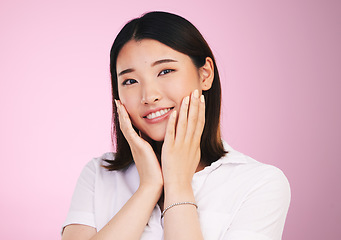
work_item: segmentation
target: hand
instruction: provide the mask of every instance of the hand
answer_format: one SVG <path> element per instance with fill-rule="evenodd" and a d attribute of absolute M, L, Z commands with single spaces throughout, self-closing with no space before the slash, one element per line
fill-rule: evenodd
<path fill-rule="evenodd" d="M 133 159 L 137 168 L 139 174 L 140 180 L 140 186 L 152 186 L 159 187 L 161 190 L 163 186 L 163 181 L 161 169 L 160 165 L 156 156 L 150 144 L 144 139 L 139 136 L 133 128 L 131 122 L 130 118 L 123 104 L 119 100 L 115 100 L 116 105 L 119 116 L 119 121 L 121 130 L 129 144 L 132 153 Z"/>
<path fill-rule="evenodd" d="M 163 178 L 165 186 L 173 183 L 179 186 L 191 184 L 193 176 L 200 162 L 200 143 L 205 121 L 205 104 L 203 94 L 199 99 L 199 93 L 197 89 L 191 94 L 191 98 L 188 96 L 183 99 L 179 112 L 178 122 L 176 126 L 176 112 L 174 111 L 170 118 L 168 123 L 161 157 Z"/>

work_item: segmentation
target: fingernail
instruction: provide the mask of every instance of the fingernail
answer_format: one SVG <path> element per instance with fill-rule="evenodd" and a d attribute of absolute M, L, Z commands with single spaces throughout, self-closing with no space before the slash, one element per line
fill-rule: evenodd
<path fill-rule="evenodd" d="M 120 114 L 120 106 L 117 100 L 115 98 L 116 109 L 118 114 Z"/>
<path fill-rule="evenodd" d="M 184 103 L 187 104 L 189 104 L 189 96 L 186 96 L 184 99 Z"/>
<path fill-rule="evenodd" d="M 205 100 L 204 95 L 201 95 L 200 100 L 203 104 Z"/>
<path fill-rule="evenodd" d="M 197 89 L 195 91 L 194 89 L 193 95 L 196 99 L 197 98 L 199 97 L 199 93 Z"/>

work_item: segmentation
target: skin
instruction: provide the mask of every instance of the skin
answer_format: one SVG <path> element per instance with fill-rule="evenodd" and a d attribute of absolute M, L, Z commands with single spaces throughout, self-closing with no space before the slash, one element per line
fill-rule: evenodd
<path fill-rule="evenodd" d="M 133 71 L 118 76 L 118 91 L 121 102 L 125 107 L 129 115 L 134 126 L 146 135 L 156 141 L 160 141 L 164 140 L 167 121 L 161 121 L 157 123 L 149 124 L 145 121 L 144 117 L 148 111 L 159 108 L 168 108 L 172 107 L 179 112 L 181 102 L 184 97 L 188 96 L 196 89 L 202 90 L 198 69 L 194 65 L 190 57 L 184 54 L 180 53 L 157 41 L 147 39 L 137 42 L 134 40 L 129 41 L 121 50 L 118 56 L 117 63 L 117 72 L 120 73 L 129 69 Z M 168 60 L 174 62 L 157 62 L 161 60 Z"/>
<path fill-rule="evenodd" d="M 139 239 L 149 219 L 153 209 L 158 202 L 163 190 L 164 192 L 164 201 L 161 205 L 161 209 L 174 203 L 185 201 L 195 202 L 191 183 L 194 173 L 204 167 L 200 162 L 200 141 L 205 121 L 205 103 L 201 91 L 210 89 L 213 79 L 213 64 L 211 59 L 207 58 L 204 66 L 198 69 L 187 55 L 178 52 L 155 40 L 144 39 L 139 41 L 132 40 L 125 44 L 117 57 L 118 87 L 120 100 L 116 101 L 121 129 L 131 148 L 134 161 L 140 177 L 140 185 L 137 191 L 118 213 L 109 222 L 98 234 L 94 228 L 82 225 L 70 225 L 65 228 L 62 240 L 77 239 Z M 164 239 L 203 239 L 196 208 L 191 205 L 179 205 L 168 210 L 164 217 Z M 157 158 L 155 153 L 150 144 L 150 139 L 160 142 L 161 163 Z M 169 111 L 164 115 L 151 120 L 146 118 L 146 115 L 161 109 Z M 140 129 L 140 136 L 135 132 L 132 125 Z"/>

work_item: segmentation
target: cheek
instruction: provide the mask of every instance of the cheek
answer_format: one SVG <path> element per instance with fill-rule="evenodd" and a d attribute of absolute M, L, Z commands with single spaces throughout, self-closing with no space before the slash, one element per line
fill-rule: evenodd
<path fill-rule="evenodd" d="M 130 116 L 131 114 L 132 113 L 133 113 L 134 106 L 137 106 L 136 105 L 136 104 L 133 98 L 131 98 L 123 99 L 125 98 L 121 99 L 122 104 L 124 105 L 126 109 Z M 135 107 L 135 111 L 136 111 L 136 107 Z"/>
<path fill-rule="evenodd" d="M 122 104 L 123 104 L 127 111 L 130 116 L 135 113 L 136 115 L 136 107 L 139 101 L 136 94 L 130 94 L 128 97 L 127 94 L 121 94 L 120 96 L 120 100 Z"/>
<path fill-rule="evenodd" d="M 119 98 L 122 104 L 126 106 L 126 108 L 130 105 L 135 101 L 136 101 L 133 97 L 137 95 L 135 94 L 131 91 L 131 89 L 120 88 L 119 86 L 118 90 Z"/>
<path fill-rule="evenodd" d="M 199 79 L 195 78 L 195 76 L 191 75 L 189 76 L 186 76 L 181 79 L 177 79 L 179 80 L 175 82 L 174 81 L 172 85 L 167 87 L 167 91 L 169 91 L 169 94 L 172 95 L 174 100 L 181 103 L 182 99 L 187 96 L 191 96 L 189 95 L 196 89 L 201 90 L 200 83 Z"/>

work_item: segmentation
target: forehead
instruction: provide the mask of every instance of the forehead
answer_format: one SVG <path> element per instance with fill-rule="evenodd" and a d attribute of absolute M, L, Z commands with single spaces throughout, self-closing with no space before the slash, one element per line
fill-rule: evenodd
<path fill-rule="evenodd" d="M 124 45 L 118 55 L 117 60 L 117 70 L 125 68 L 136 67 L 132 65 L 141 64 L 150 64 L 161 59 L 173 59 L 179 62 L 191 61 L 189 56 L 179 52 L 158 41 L 150 39 L 144 39 L 139 41 L 131 40 Z"/>

